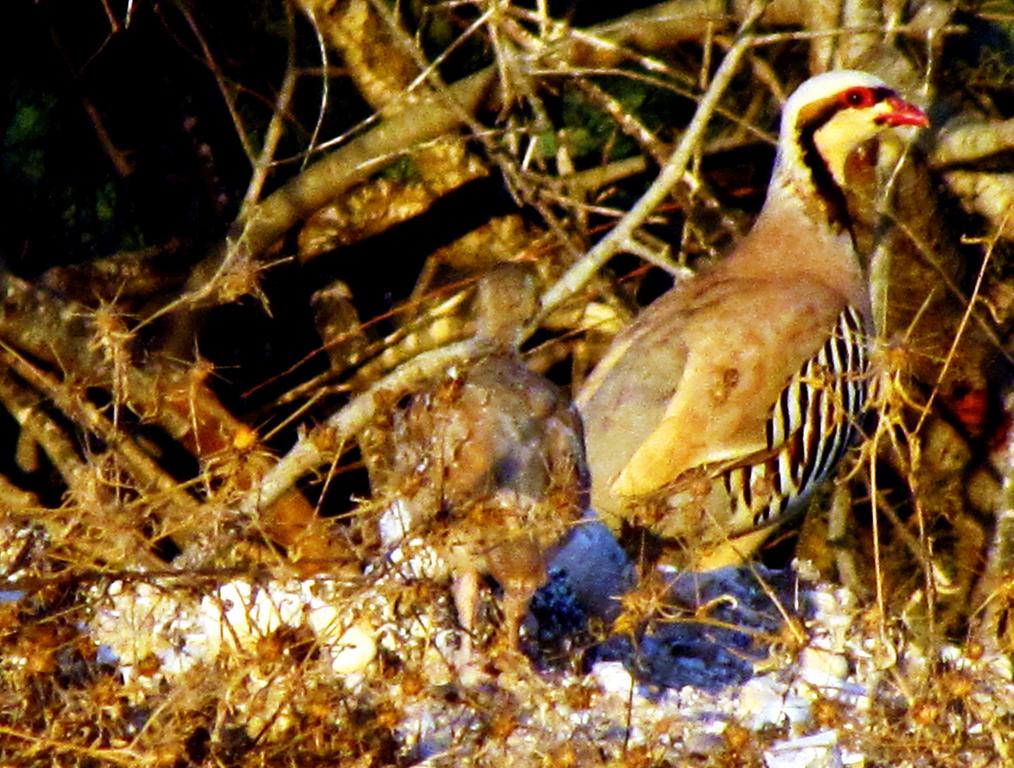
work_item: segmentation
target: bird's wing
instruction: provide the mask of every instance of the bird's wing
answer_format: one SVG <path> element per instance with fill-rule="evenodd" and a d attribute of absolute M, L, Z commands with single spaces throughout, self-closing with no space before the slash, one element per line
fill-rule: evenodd
<path fill-rule="evenodd" d="M 686 352 L 682 343 L 663 322 L 651 319 L 678 316 L 682 313 L 681 298 L 675 290 L 658 299 L 641 313 L 637 322 L 627 328 L 615 339 L 606 355 L 585 382 L 575 399 L 583 423 L 588 465 L 591 471 L 592 503 L 600 513 L 607 512 L 614 501 L 608 487 L 642 442 L 658 425 L 682 373 Z M 645 357 L 645 350 L 651 350 L 651 358 Z"/>
<path fill-rule="evenodd" d="M 611 482 L 610 492 L 621 497 L 649 494 L 693 469 L 732 462 L 767 449 L 765 427 L 775 401 L 789 380 L 823 345 L 844 305 L 843 297 L 818 283 L 802 280 L 790 285 L 781 282 L 751 283 L 749 291 L 739 290 L 732 280 L 689 301 L 672 332 L 678 334 L 685 354 L 681 369 L 670 379 L 669 396 L 661 412 L 652 404 L 657 421 L 643 432 L 637 446 Z M 639 360 L 645 371 L 667 363 L 654 344 L 630 344 L 625 355 Z M 635 387 L 628 390 L 629 401 L 617 405 L 615 420 L 640 408 L 637 397 L 643 390 Z M 656 317 L 651 319 L 663 324 L 673 318 Z M 642 334 L 641 339 L 650 340 L 653 334 Z"/>

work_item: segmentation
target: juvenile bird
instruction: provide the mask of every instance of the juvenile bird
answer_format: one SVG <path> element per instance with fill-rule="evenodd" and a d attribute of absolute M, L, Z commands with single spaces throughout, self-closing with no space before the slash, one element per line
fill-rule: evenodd
<path fill-rule="evenodd" d="M 844 191 L 847 159 L 855 148 L 888 127 L 929 125 L 926 115 L 873 75 L 855 71 L 834 71 L 808 79 L 793 93 L 784 106 L 774 168 L 764 206 L 751 230 L 722 261 L 677 284 L 650 306 L 617 337 L 578 395 L 592 480 L 592 507 L 614 529 L 626 522 L 682 546 L 681 563 L 690 570 L 708 570 L 748 559 L 776 525 L 804 508 L 811 491 L 831 474 L 853 435 L 866 398 L 867 335 L 871 326 L 868 284 L 855 243 Z"/>
<path fill-rule="evenodd" d="M 506 632 L 514 645 L 531 596 L 545 579 L 547 558 L 587 506 L 587 476 L 579 418 L 566 396 L 549 381 L 528 369 L 516 351 L 523 326 L 538 310 L 538 295 L 533 272 L 520 264 L 501 264 L 482 278 L 477 291 L 477 336 L 491 351 L 486 357 L 426 391 L 414 394 L 392 414 L 389 439 L 391 462 L 382 488 L 397 499 L 380 520 L 381 539 L 390 546 L 409 535 L 421 537 L 449 566 L 460 624 L 470 633 L 475 624 L 481 574 L 490 574 L 503 589 Z"/>

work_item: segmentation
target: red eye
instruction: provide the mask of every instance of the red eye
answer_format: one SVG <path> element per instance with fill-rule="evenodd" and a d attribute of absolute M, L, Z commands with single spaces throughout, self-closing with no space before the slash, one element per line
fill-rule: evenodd
<path fill-rule="evenodd" d="M 876 98 L 872 89 L 863 87 L 856 87 L 843 92 L 839 97 L 842 104 L 849 107 L 856 108 L 864 108 L 872 106 L 875 102 Z"/>

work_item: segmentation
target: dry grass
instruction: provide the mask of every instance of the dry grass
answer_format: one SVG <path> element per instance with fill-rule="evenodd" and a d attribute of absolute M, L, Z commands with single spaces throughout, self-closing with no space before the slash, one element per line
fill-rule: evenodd
<path fill-rule="evenodd" d="M 475 279 L 501 260 L 523 261 L 535 271 L 547 309 L 527 327 L 526 365 L 573 389 L 617 330 L 670 279 L 718 253 L 751 217 L 734 202 L 760 195 L 777 98 L 803 77 L 808 40 L 866 38 L 819 29 L 815 19 L 782 19 L 807 31 L 772 34 L 751 18 L 701 23 L 677 12 L 577 29 L 534 9 L 485 2 L 428 6 L 424 20 L 455 30 L 453 46 L 489 56 L 490 68 L 448 85 L 383 3 L 302 1 L 325 57 L 336 56 L 375 116 L 331 141 L 305 125 L 304 171 L 274 165 L 300 67 L 293 47 L 261 152 L 247 145 L 255 172 L 229 237 L 194 262 L 185 284 L 172 283 L 159 259 L 179 244 L 53 270 L 31 283 L 5 273 L 0 316 L 0 402 L 17 425 L 0 487 L 0 736 L 2 765 L 277 766 L 349 765 L 772 766 L 804 765 L 1001 766 L 1014 762 L 1014 536 L 1014 450 L 1010 435 L 1010 243 L 988 206 L 962 199 L 972 218 L 922 176 L 933 142 L 904 155 L 890 206 L 858 200 L 868 243 L 895 256 L 873 274 L 881 315 L 875 413 L 831 496 L 811 509 L 800 537 L 797 571 L 786 570 L 788 544 L 717 591 L 673 599 L 670 582 L 649 571 L 611 614 L 606 597 L 628 577 L 616 551 L 599 541 L 580 551 L 603 565 L 580 578 L 553 574 L 517 644 L 504 630 L 502 590 L 490 577 L 479 583 L 475 626 L 466 639 L 452 584 L 461 567 L 439 514 L 403 538 L 384 536 L 398 500 L 447 492 L 425 473 L 395 475 L 395 459 L 383 436 L 405 396 L 457 392 L 455 380 L 491 350 L 476 328 Z M 375 268 L 348 272 L 348 283 L 312 284 L 316 325 L 270 335 L 272 345 L 301 347 L 319 332 L 306 356 L 271 369 L 244 345 L 244 321 L 207 329 L 212 308 L 263 305 L 281 327 L 289 308 L 272 300 L 280 280 L 303 280 L 299 270 L 351 250 Z M 405 222 L 447 219 L 438 203 L 485 178 L 499 178 L 522 207 L 457 233 L 410 266 L 388 259 L 381 239 Z M 887 54 L 898 79 L 947 70 L 938 36 L 961 32 L 918 19 L 896 31 L 931 52 L 915 63 L 875 34 L 864 49 L 840 50 L 844 63 Z M 665 685 L 683 668 L 730 664 L 725 653 L 758 673 L 748 684 L 678 688 Z M 660 200 L 644 198 L 644 170 L 682 141 Z M 194 332 L 226 339 L 234 367 L 194 354 Z M 539 509 L 581 527 L 560 480 Z M 374 297 L 408 270 L 408 285 L 389 311 Z M 708 61 L 742 56 L 736 80 L 713 77 Z M 229 100 L 236 93 L 206 47 L 201 54 Z M 995 79 L 961 102 L 980 110 Z M 308 31 L 289 18 L 291 41 Z"/>

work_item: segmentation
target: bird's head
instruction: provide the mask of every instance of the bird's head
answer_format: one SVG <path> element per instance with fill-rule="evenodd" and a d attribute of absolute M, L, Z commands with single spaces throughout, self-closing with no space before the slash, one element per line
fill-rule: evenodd
<path fill-rule="evenodd" d="M 834 206 L 840 197 L 845 178 L 845 165 L 849 154 L 861 144 L 887 128 L 906 126 L 926 127 L 930 121 L 921 109 L 900 97 L 896 91 L 874 75 L 859 71 L 837 70 L 812 77 L 797 88 L 784 105 L 780 131 L 776 174 L 808 178 L 816 192 Z"/>

